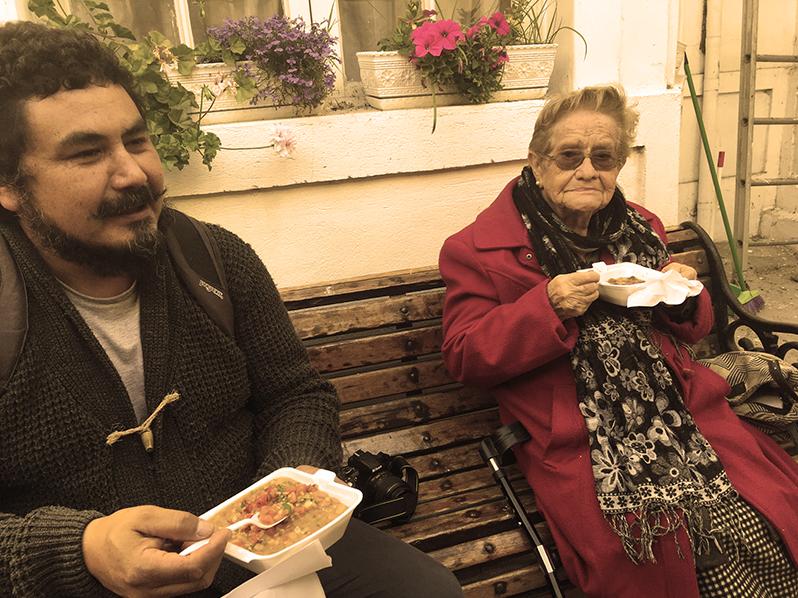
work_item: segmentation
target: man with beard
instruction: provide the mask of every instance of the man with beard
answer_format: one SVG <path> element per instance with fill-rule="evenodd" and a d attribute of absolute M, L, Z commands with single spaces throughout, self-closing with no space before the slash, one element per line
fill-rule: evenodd
<path fill-rule="evenodd" d="M 164 206 L 164 175 L 127 73 L 108 50 L 86 33 L 50 29 L 31 23 L 10 23 L 0 29 L 0 234 L 25 282 L 29 330 L 14 372 L 0 398 L 0 594 L 20 596 L 102 596 L 110 592 L 132 596 L 167 596 L 198 592 L 216 596 L 246 579 L 245 572 L 221 560 L 229 533 L 195 517 L 261 477 L 282 466 L 338 468 L 341 458 L 335 390 L 312 369 L 266 269 L 249 246 L 223 228 L 208 225 L 220 253 L 235 314 L 235 340 L 220 329 L 181 284 L 162 236 L 174 213 Z M 335 565 L 318 573 L 327 596 L 459 596 L 457 579 L 425 555 L 353 519 L 344 537 L 329 550 Z M 112 433 L 129 429 L 152 417 L 152 446 L 146 447 L 134 433 L 111 442 Z M 182 543 L 208 538 L 210 543 L 187 557 L 176 553 Z M 165 400 L 176 390 L 180 400 Z"/>

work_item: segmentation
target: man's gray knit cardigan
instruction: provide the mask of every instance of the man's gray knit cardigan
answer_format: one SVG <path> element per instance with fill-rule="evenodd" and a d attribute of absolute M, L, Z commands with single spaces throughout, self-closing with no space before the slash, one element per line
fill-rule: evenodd
<path fill-rule="evenodd" d="M 181 398 L 164 409 L 154 423 L 154 452 L 146 453 L 138 435 L 127 436 L 111 446 L 105 443 L 109 433 L 138 425 L 123 383 L 100 345 L 18 226 L 7 222 L 0 225 L 25 280 L 28 296 L 29 332 L 15 372 L 0 400 L 0 596 L 98 596 L 105 592 L 84 567 L 80 538 L 90 520 L 128 506 L 151 504 L 200 514 L 278 467 L 308 464 L 336 470 L 341 460 L 336 392 L 311 367 L 268 272 L 253 250 L 233 234 L 215 225 L 210 227 L 220 249 L 235 312 L 235 341 L 217 327 L 180 284 L 165 249 L 138 281 L 147 407 L 151 413 L 167 393 L 177 390 Z"/>

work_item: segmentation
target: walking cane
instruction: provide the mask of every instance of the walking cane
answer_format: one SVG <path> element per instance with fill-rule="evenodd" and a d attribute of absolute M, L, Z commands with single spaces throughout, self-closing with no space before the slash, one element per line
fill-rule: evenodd
<path fill-rule="evenodd" d="M 494 478 L 515 512 L 518 524 L 523 528 L 537 551 L 538 561 L 546 576 L 546 581 L 550 594 L 556 598 L 562 598 L 562 594 L 548 553 L 532 523 L 528 519 L 524 508 L 512 487 L 503 470 L 503 466 L 513 462 L 511 449 L 514 445 L 530 440 L 529 432 L 517 421 L 498 429 L 490 436 L 483 439 L 480 444 L 480 453 L 484 462 L 490 468 Z"/>

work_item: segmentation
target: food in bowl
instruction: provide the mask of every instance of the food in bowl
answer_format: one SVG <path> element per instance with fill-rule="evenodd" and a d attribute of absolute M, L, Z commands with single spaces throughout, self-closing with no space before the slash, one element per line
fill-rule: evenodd
<path fill-rule="evenodd" d="M 611 278 L 607 279 L 607 283 L 617 285 L 631 285 L 643 283 L 646 281 L 634 276 L 627 276 L 625 277 L 619 277 Z"/>
<path fill-rule="evenodd" d="M 287 478 L 276 478 L 251 492 L 210 518 L 216 525 L 225 526 L 257 514 L 259 519 L 266 524 L 279 520 L 287 513 L 289 516 L 284 522 L 269 529 L 262 529 L 251 524 L 234 531 L 230 542 L 254 553 L 262 555 L 273 554 L 295 543 L 323 527 L 347 509 L 342 502 L 321 491 L 316 484 L 306 484 Z"/>

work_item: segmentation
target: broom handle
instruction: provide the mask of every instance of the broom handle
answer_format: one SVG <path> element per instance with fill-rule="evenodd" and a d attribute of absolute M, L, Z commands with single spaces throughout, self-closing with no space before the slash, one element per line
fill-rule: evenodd
<path fill-rule="evenodd" d="M 700 131 L 702 141 L 722 218 L 734 265 L 738 284 L 740 285 L 741 290 L 749 290 L 744 281 L 740 259 L 737 250 L 737 245 L 734 239 L 725 207 L 719 182 L 708 140 L 689 65 L 687 54 L 685 51 L 684 62 L 685 72 L 693 105 Z"/>

